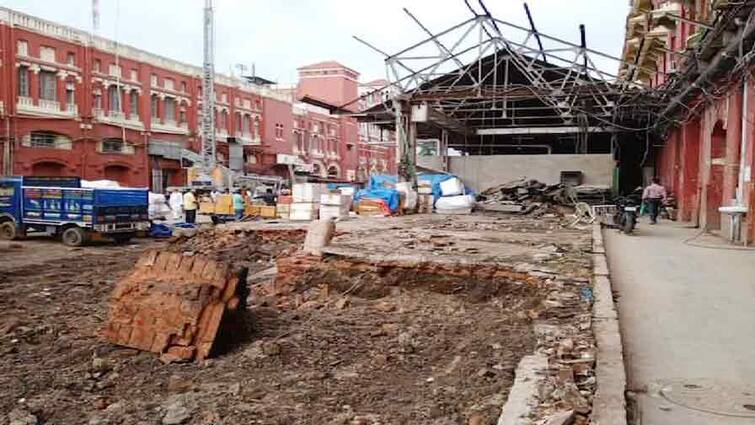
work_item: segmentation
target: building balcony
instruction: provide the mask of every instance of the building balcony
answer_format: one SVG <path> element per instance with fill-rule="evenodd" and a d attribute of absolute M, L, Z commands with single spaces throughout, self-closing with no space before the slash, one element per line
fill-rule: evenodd
<path fill-rule="evenodd" d="M 324 152 L 318 150 L 315 150 L 311 151 L 311 155 L 314 159 L 315 158 L 321 159 L 325 157 L 325 156 Z"/>
<path fill-rule="evenodd" d="M 242 145 L 247 146 L 262 145 L 261 140 L 258 136 L 256 137 L 250 133 L 241 133 L 237 132 L 235 136 L 238 143 Z"/>
<path fill-rule="evenodd" d="M 221 129 L 216 131 L 216 140 L 223 141 L 227 141 L 229 135 L 228 131 L 224 129 Z"/>
<path fill-rule="evenodd" d="M 42 99 L 39 99 L 38 103 L 35 106 L 33 98 L 19 96 L 17 104 L 17 113 L 43 117 L 68 118 L 73 118 L 78 116 L 78 107 L 74 104 L 67 105 L 66 109 L 61 109 L 61 102 Z"/>
<path fill-rule="evenodd" d="M 161 123 L 159 120 L 155 120 L 151 126 L 151 130 L 154 132 L 173 134 L 187 135 L 189 134 L 188 123 L 178 123 L 174 120 L 164 120 Z"/>
<path fill-rule="evenodd" d="M 144 130 L 144 125 L 137 114 L 127 114 L 121 111 L 103 111 L 105 110 L 95 108 L 93 111 L 95 118 L 100 122 L 117 126 L 121 126 L 132 129 L 139 130 Z"/>

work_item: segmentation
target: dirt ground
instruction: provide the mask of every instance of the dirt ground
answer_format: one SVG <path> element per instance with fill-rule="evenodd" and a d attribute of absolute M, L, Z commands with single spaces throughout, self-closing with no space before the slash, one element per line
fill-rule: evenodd
<path fill-rule="evenodd" d="M 162 244 L 148 241 L 126 247 L 99 246 L 73 250 L 52 242 L 26 241 L 1 253 L 0 268 L 0 425 L 33 415 L 43 424 L 325 424 L 494 424 L 506 399 L 519 359 L 535 349 L 536 339 L 531 321 L 546 295 L 540 286 L 509 279 L 471 282 L 446 276 L 416 276 L 405 269 L 386 274 L 346 271 L 307 280 L 301 289 L 309 295 L 306 302 L 284 308 L 277 300 L 252 296 L 242 326 L 223 338 L 217 357 L 199 364 L 162 364 L 157 355 L 109 345 L 98 338 L 114 281 L 127 274 L 142 250 Z M 508 218 L 462 217 L 424 217 L 347 222 L 341 225 L 333 249 L 386 255 L 423 256 L 503 263 L 540 276 L 558 272 L 577 277 L 589 276 L 589 238 L 584 231 L 561 230 L 555 220 L 530 221 Z M 250 243 L 237 244 L 223 255 L 239 260 L 240 253 L 250 271 L 250 282 L 257 290 L 275 275 L 275 257 L 292 255 L 291 244 L 279 241 L 249 249 Z M 367 292 L 349 283 L 365 280 L 388 286 L 387 291 Z M 173 245 L 172 250 L 204 249 L 190 239 Z"/>

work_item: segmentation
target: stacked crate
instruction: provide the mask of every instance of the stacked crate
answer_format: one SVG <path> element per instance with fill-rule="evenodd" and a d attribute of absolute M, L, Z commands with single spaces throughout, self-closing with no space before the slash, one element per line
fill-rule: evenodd
<path fill-rule="evenodd" d="M 351 197 L 343 194 L 339 191 L 332 191 L 334 192 L 323 193 L 320 198 L 320 205 L 321 203 L 319 214 L 320 219 L 324 220 L 329 219 L 341 219 L 348 218 L 351 205 Z"/>
<path fill-rule="evenodd" d="M 283 195 L 278 197 L 276 211 L 277 217 L 283 219 L 289 219 L 291 211 L 291 205 L 293 202 L 292 196 Z"/>
<path fill-rule="evenodd" d="M 292 192 L 293 196 L 293 202 L 290 211 L 290 219 L 296 221 L 308 221 L 317 219 L 319 212 L 321 195 L 325 192 L 325 185 L 314 183 L 301 183 L 299 184 L 294 184 Z"/>

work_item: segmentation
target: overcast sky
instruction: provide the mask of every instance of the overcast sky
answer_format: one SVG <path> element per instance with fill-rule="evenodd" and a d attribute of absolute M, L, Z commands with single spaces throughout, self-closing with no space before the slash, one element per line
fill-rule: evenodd
<path fill-rule="evenodd" d="M 256 74 L 284 84 L 296 81 L 296 67 L 333 58 L 362 73 L 362 81 L 385 77 L 382 57 L 353 39 L 351 35 L 357 35 L 389 53 L 394 53 L 423 38 L 424 34 L 401 10 L 405 6 L 432 31 L 437 32 L 452 26 L 472 16 L 462 0 L 216 0 L 217 71 L 227 73 L 234 64 L 256 65 Z M 100 35 L 162 55 L 200 66 L 202 58 L 202 26 L 203 0 L 100 0 Z M 578 25 L 583 22 L 587 27 L 588 46 L 618 56 L 621 52 L 628 4 L 627 0 L 527 0 L 539 31 L 579 43 Z M 92 29 L 91 0 L 0 0 L 0 5 L 86 30 Z M 493 15 L 500 19 L 528 26 L 521 0 L 486 0 L 486 4 Z M 614 74 L 619 64 L 602 60 L 598 66 Z M 477 5 L 477 0 L 469 0 L 471 4 Z"/>

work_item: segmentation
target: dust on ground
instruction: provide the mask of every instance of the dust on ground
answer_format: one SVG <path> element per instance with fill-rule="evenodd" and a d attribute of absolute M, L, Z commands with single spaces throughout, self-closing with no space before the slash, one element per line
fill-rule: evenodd
<path fill-rule="evenodd" d="M 494 424 L 513 381 L 513 371 L 522 356 L 533 351 L 536 342 L 530 313 L 544 298 L 538 287 L 511 281 L 502 290 L 480 290 L 485 283 L 458 282 L 458 290 L 431 290 L 415 284 L 418 278 L 399 271 L 385 277 L 390 290 L 379 293 L 350 292 L 343 284 L 364 275 L 348 273 L 310 281 L 308 301 L 293 308 L 280 307 L 274 300 L 251 299 L 244 329 L 238 329 L 216 358 L 197 364 L 163 364 L 156 355 L 104 344 L 97 336 L 107 313 L 107 301 L 115 281 L 129 272 L 139 254 L 153 243 L 142 243 L 127 247 L 95 247 L 75 250 L 31 240 L 0 265 L 0 425 L 14 408 L 35 415 L 41 423 L 88 424 L 420 424 Z M 429 216 L 423 219 L 412 218 L 352 221 L 340 225 L 335 247 L 372 251 L 379 247 L 442 257 L 475 256 L 513 265 L 530 264 L 528 271 L 551 268 L 578 276 L 587 274 L 585 232 L 560 231 L 557 223 L 483 217 L 455 218 Z M 264 243 L 251 228 L 232 231 L 248 239 L 240 244 L 237 237 L 206 247 L 199 238 L 176 241 L 170 249 L 185 252 L 216 250 L 251 267 L 250 278 L 263 280 L 273 275 L 276 256 L 291 255 L 291 244 L 281 241 Z M 441 236 L 424 240 L 425 227 Z M 517 246 L 516 255 L 505 256 L 509 246 Z M 388 230 L 403 234 L 398 243 Z M 426 276 L 428 282 L 443 276 Z"/>

